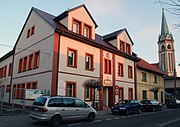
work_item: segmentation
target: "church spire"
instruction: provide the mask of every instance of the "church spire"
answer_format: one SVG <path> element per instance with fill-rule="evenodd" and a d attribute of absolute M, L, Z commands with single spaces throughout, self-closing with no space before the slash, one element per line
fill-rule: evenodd
<path fill-rule="evenodd" d="M 169 31 L 166 19 L 164 12 L 164 7 L 162 10 L 162 18 L 161 31 L 161 37 L 162 35 L 165 39 L 168 33 L 169 34 L 170 34 Z"/>

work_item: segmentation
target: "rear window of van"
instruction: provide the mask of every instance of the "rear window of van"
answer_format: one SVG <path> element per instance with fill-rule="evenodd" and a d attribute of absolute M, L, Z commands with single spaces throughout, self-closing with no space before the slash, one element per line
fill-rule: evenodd
<path fill-rule="evenodd" d="M 47 98 L 45 97 L 41 97 L 43 96 L 36 98 L 33 104 L 34 105 L 40 106 L 44 106 L 46 102 Z"/>

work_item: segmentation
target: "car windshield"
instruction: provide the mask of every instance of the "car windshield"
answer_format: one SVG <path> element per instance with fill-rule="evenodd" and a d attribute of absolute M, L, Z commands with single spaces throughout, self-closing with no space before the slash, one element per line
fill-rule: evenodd
<path fill-rule="evenodd" d="M 157 104 L 159 103 L 155 100 L 152 100 L 151 103 L 153 104 Z"/>
<path fill-rule="evenodd" d="M 129 105 L 131 102 L 130 100 L 122 100 L 124 101 L 120 101 L 116 104 L 123 106 Z"/>
<path fill-rule="evenodd" d="M 34 105 L 40 106 L 44 106 L 47 99 L 46 97 L 41 97 L 43 96 L 36 98 L 36 99 L 33 104 Z"/>

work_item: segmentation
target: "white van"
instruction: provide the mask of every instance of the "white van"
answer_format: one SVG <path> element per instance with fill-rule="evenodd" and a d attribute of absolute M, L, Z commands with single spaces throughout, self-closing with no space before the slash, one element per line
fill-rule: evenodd
<path fill-rule="evenodd" d="M 54 126 L 58 125 L 63 121 L 67 120 L 86 119 L 89 121 L 93 121 L 95 118 L 97 114 L 96 110 L 81 100 L 73 97 L 55 96 L 40 96 L 35 100 L 33 104 L 31 114 L 30 112 L 30 117 L 35 120 L 41 122 L 49 122 Z"/>

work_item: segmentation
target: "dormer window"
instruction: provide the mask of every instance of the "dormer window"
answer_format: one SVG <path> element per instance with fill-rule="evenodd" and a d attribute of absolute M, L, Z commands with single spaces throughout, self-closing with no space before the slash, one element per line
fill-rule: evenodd
<path fill-rule="evenodd" d="M 130 51 L 130 45 L 128 44 L 126 44 L 126 53 L 131 54 Z"/>
<path fill-rule="evenodd" d="M 91 27 L 87 25 L 84 25 L 84 31 L 83 35 L 86 37 L 91 38 Z"/>
<path fill-rule="evenodd" d="M 125 52 L 125 43 L 121 41 L 120 42 L 120 51 Z"/>
<path fill-rule="evenodd" d="M 81 32 L 81 22 L 76 20 L 73 20 L 73 27 L 72 25 L 73 29 L 72 27 L 73 31 L 74 32 L 78 34 L 82 33 Z"/>

